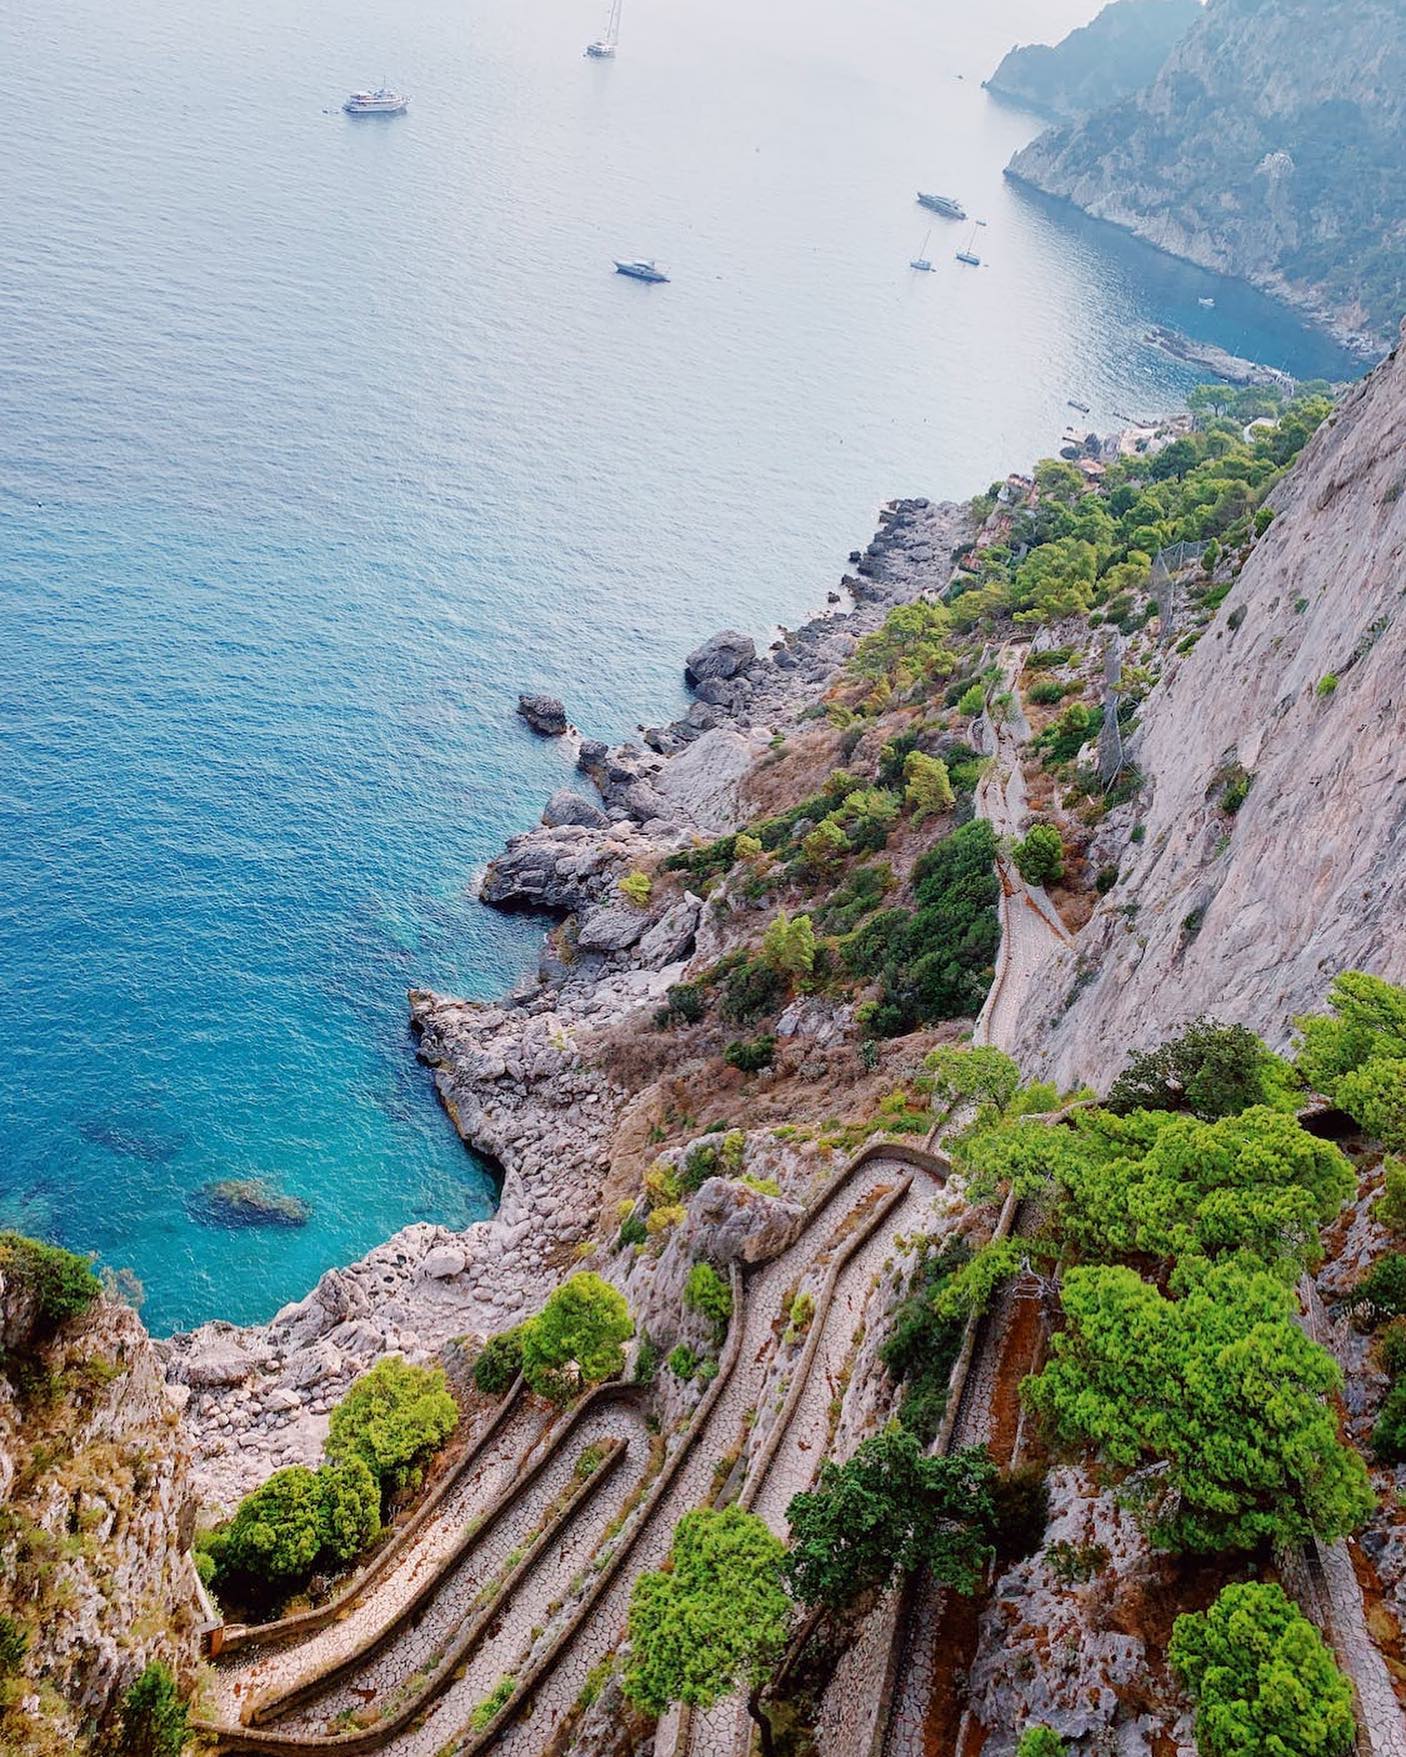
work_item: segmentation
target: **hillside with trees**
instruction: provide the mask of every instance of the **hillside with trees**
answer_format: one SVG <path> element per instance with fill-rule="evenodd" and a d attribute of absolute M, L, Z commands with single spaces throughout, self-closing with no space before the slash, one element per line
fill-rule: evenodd
<path fill-rule="evenodd" d="M 1014 157 L 1007 174 L 1125 228 L 1171 253 L 1252 282 L 1309 310 L 1341 336 L 1373 354 L 1391 345 L 1406 304 L 1406 129 L 1406 14 L 1394 0 L 1208 0 L 1204 15 L 1178 43 L 1150 87 L 1100 110 L 1081 123 L 1051 130 Z"/>

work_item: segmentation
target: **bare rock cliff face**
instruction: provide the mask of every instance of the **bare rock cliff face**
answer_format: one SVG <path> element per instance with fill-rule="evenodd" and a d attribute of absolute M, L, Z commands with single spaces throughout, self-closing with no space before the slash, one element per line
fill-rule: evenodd
<path fill-rule="evenodd" d="M 1173 663 L 1143 706 L 1141 734 L 1133 753 L 1151 788 L 1143 841 L 1126 849 L 1121 878 L 1079 938 L 1074 969 L 1052 984 L 1052 1006 L 1024 1022 L 1022 1051 L 1028 1062 L 1070 1080 L 1086 1076 L 1106 1084 L 1132 1049 L 1163 1040 L 1181 1023 L 1205 1012 L 1248 1025 L 1283 1046 L 1295 1014 L 1319 1008 L 1328 981 L 1342 968 L 1364 968 L 1396 982 L 1406 981 L 1406 737 L 1406 350 L 1401 350 L 1358 386 L 1311 443 L 1273 498 L 1277 516 L 1194 651 Z M 1222 805 L 1227 785 L 1243 769 L 1250 790 L 1233 816 Z"/>
<path fill-rule="evenodd" d="M 1406 232 L 1406 13 L 1397 0 L 1209 0 L 1204 17 L 1175 47 L 1157 78 L 1144 92 L 1096 113 L 1080 126 L 1051 130 L 1013 158 L 1009 174 L 1207 267 L 1252 280 L 1314 312 L 1343 337 L 1376 351 L 1387 345 L 1406 303 L 1402 245 Z"/>
<path fill-rule="evenodd" d="M 10 1358 L 0 1379 L 0 1610 L 20 1628 L 28 1647 L 8 1682 L 0 1749 L 39 1757 L 87 1751 L 92 1735 L 111 1724 L 122 1697 L 150 1659 L 159 1658 L 188 1679 L 195 1660 L 196 1631 L 201 1618 L 194 1573 L 184 1548 L 191 1521 L 190 1450 L 155 1352 L 135 1312 L 105 1299 L 43 1344 Z M 0 1279 L 0 1326 L 9 1334 L 14 1294 Z"/>

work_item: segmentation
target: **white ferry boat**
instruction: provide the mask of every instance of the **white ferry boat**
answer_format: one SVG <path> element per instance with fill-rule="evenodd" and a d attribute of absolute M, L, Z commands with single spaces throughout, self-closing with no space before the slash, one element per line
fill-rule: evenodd
<path fill-rule="evenodd" d="M 404 113 L 408 107 L 408 97 L 383 86 L 373 91 L 353 92 L 342 105 L 343 110 L 349 115 L 390 115 Z"/>

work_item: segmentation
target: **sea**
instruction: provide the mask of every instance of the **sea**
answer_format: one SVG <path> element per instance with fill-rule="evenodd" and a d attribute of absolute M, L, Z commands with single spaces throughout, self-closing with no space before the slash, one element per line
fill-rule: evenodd
<path fill-rule="evenodd" d="M 45 0 L 0 15 L 6 90 L 0 236 L 0 1219 L 136 1274 L 155 1333 L 215 1318 L 254 1322 L 413 1220 L 460 1226 L 493 1212 L 495 1175 L 456 1139 L 406 1031 L 409 986 L 487 998 L 533 967 L 543 924 L 478 906 L 475 875 L 571 773 L 563 745 L 535 737 L 513 712 L 519 689 L 558 693 L 583 734 L 615 740 L 682 708 L 681 655 L 721 625 L 768 637 L 817 609 L 891 495 L 967 496 L 1055 448 L 1068 420 L 1093 429 L 1178 405 L 1194 376 L 1137 339 L 1161 322 L 1308 377 L 1358 369 L 1280 307 L 1005 185 L 1001 167 L 1041 124 L 986 97 L 980 82 L 1014 41 L 1051 40 L 1094 14 L 1098 0 L 625 0 L 618 58 L 585 60 L 606 0 L 122 0 Z M 260 1178 L 309 1205 L 303 1227 L 220 1226 L 199 1192 L 228 1178 Z M 348 91 L 385 81 L 411 95 L 406 116 L 353 120 L 339 110 Z M 919 186 L 959 197 L 974 223 L 933 220 L 915 203 Z M 614 256 L 655 257 L 672 280 L 648 287 L 615 275 Z"/>

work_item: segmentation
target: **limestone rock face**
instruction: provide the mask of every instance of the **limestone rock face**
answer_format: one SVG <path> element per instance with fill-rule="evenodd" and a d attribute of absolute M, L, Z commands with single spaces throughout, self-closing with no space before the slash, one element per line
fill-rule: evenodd
<path fill-rule="evenodd" d="M 568 729 L 568 723 L 563 703 L 557 698 L 544 694 L 521 694 L 518 699 L 517 712 L 534 730 L 545 736 L 562 736 Z"/>
<path fill-rule="evenodd" d="M 1009 174 L 1130 230 L 1168 252 L 1252 281 L 1313 311 L 1373 356 L 1388 344 L 1400 314 L 1397 259 L 1406 212 L 1406 15 L 1396 0 L 1211 0 L 1148 88 L 1075 126 L 1051 130 L 1015 156 Z"/>
<path fill-rule="evenodd" d="M 191 1450 L 155 1351 L 135 1311 L 105 1298 L 50 1339 L 24 1348 L 44 1371 L 63 1377 L 70 1390 L 54 1401 L 22 1399 L 0 1372 L 0 1509 L 10 1535 L 0 1543 L 0 1610 L 18 1621 L 29 1638 L 0 1741 L 6 1751 L 56 1748 L 61 1741 L 83 1754 L 94 1726 L 113 1716 L 123 1694 L 150 1659 L 159 1658 L 188 1679 L 195 1661 L 196 1631 L 203 1618 L 186 1546 L 192 1533 Z M 36 1691 L 40 1678 L 49 1687 L 41 1703 Z M 0 1312 L 13 1303 L 0 1290 Z"/>
<path fill-rule="evenodd" d="M 752 663 L 756 656 L 755 644 L 751 637 L 739 631 L 728 629 L 713 635 L 688 655 L 685 664 L 685 679 L 691 685 L 697 686 L 710 679 L 729 680 Z"/>
<path fill-rule="evenodd" d="M 1100 1736 L 1129 1757 L 1150 1757 L 1157 1751 L 1195 1752 L 1184 1703 L 1168 1695 L 1161 1701 L 1140 1628 L 1151 1621 L 1160 1583 L 1144 1537 L 1110 1491 L 1097 1492 L 1081 1470 L 1065 1467 L 1050 1472 L 1050 1520 L 1042 1550 L 1006 1571 L 997 1581 L 980 1624 L 977 1654 L 969 1674 L 969 1701 L 976 1719 L 991 1733 L 984 1748 L 997 1757 L 1011 1757 L 1023 1728 L 1042 1723 L 1070 1741 Z M 1074 1572 L 1056 1566 L 1062 1545 Z"/>
<path fill-rule="evenodd" d="M 480 887 L 480 900 L 502 907 L 568 912 L 605 898 L 615 879 L 655 850 L 628 825 L 595 828 L 572 822 L 531 831 L 511 839 L 506 849 L 489 864 Z"/>
<path fill-rule="evenodd" d="M 1202 1012 L 1247 1025 L 1281 1048 L 1290 1040 L 1293 1016 L 1319 1008 L 1330 978 L 1345 968 L 1362 967 L 1394 982 L 1406 981 L 1406 936 L 1399 931 L 1406 884 L 1406 741 L 1402 737 L 1402 679 L 1406 671 L 1406 357 L 1397 354 L 1350 394 L 1276 492 L 1274 521 L 1194 651 L 1172 662 L 1141 710 L 1143 731 L 1132 753 L 1151 787 L 1143 842 L 1126 850 L 1122 879 L 1076 942 L 1078 968 L 1050 981 L 1050 1002 L 1024 1019 L 1019 1056 L 1065 1082 L 1091 1072 L 1111 1078 L 1131 1051 L 1162 1040 Z M 1252 779 L 1244 804 L 1232 817 L 1220 809 L 1225 780 L 1238 764 Z"/>

